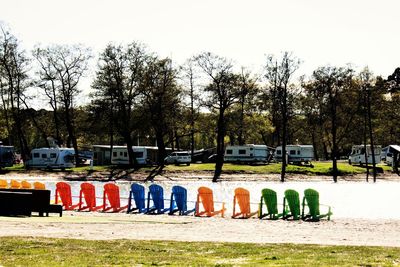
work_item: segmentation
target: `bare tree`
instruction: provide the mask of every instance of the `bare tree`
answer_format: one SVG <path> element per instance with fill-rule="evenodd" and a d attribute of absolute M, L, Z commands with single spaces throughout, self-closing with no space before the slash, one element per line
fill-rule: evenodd
<path fill-rule="evenodd" d="M 271 55 L 267 57 L 267 62 L 265 68 L 266 72 L 265 77 L 269 83 L 269 89 L 273 98 L 273 108 L 279 108 L 272 113 L 279 113 L 281 118 L 280 122 L 280 126 L 282 130 L 281 138 L 282 142 L 282 159 L 281 182 L 284 182 L 285 178 L 287 161 L 286 156 L 287 135 L 289 112 L 288 103 L 290 96 L 290 89 L 289 87 L 290 81 L 295 71 L 299 68 L 300 60 L 295 57 L 289 52 L 284 52 L 281 58 L 278 59 Z"/>
<path fill-rule="evenodd" d="M 26 89 L 29 85 L 27 71 L 28 71 L 29 61 L 25 55 L 25 51 L 20 49 L 17 39 L 2 26 L 0 25 L 1 34 L 0 39 L 0 85 L 2 93 L 3 108 L 6 108 L 10 110 L 11 116 L 8 116 L 8 112 L 6 110 L 7 126 L 10 130 L 11 123 L 9 119 L 12 119 L 16 129 L 21 155 L 24 161 L 28 158 L 30 153 L 26 138 L 24 131 L 23 119 L 23 102 L 26 96 L 25 95 Z"/>
<path fill-rule="evenodd" d="M 225 58 L 213 54 L 208 52 L 206 52 L 197 56 L 195 59 L 200 68 L 201 68 L 209 79 L 210 83 L 204 88 L 205 93 L 209 94 L 207 105 L 210 109 L 217 111 L 218 115 L 217 124 L 217 150 L 215 170 L 213 180 L 213 182 L 217 182 L 221 174 L 224 160 L 223 158 L 224 154 L 224 140 L 226 133 L 226 124 L 225 113 L 232 105 L 238 101 L 239 93 L 239 76 L 233 73 L 232 68 L 233 67 L 231 62 Z"/>
<path fill-rule="evenodd" d="M 74 115 L 75 101 L 80 92 L 78 85 L 81 78 L 88 68 L 88 62 L 91 57 L 90 50 L 82 45 L 55 45 L 44 49 L 38 48 L 35 50 L 34 54 L 40 65 L 39 76 L 44 79 L 39 86 L 44 89 L 48 97 L 53 108 L 55 122 L 58 129 L 57 111 L 58 113 L 58 102 L 62 110 L 65 123 L 68 134 L 67 146 L 69 147 L 72 143 L 75 153 L 75 160 L 77 165 L 79 162 L 78 147 L 74 121 Z M 60 135 L 59 132 L 56 134 L 59 142 Z"/>

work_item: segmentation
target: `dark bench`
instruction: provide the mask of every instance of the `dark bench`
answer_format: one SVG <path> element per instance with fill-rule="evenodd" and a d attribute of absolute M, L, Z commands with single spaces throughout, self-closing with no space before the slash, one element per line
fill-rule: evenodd
<path fill-rule="evenodd" d="M 4 191 L 0 191 L 0 216 L 31 216 L 33 194 L 29 192 L 16 192 Z"/>
<path fill-rule="evenodd" d="M 8 192 L 13 192 L 30 193 L 32 194 L 32 198 L 30 202 L 31 204 L 31 211 L 34 212 L 38 212 L 40 216 L 44 216 L 45 213 L 48 217 L 50 213 L 58 213 L 61 218 L 62 214 L 62 206 L 60 205 L 54 205 L 50 204 L 50 196 L 51 192 L 50 190 L 28 189 L 13 189 L 7 188 L 9 189 L 1 189 L 1 191 Z M 4 205 L 0 201 L 0 206 Z"/>

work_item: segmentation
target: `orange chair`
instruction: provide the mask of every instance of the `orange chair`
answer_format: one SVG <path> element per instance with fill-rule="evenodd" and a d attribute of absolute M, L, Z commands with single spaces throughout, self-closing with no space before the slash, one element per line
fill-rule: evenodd
<path fill-rule="evenodd" d="M 64 210 L 72 210 L 76 209 L 79 205 L 79 203 L 77 204 L 72 204 L 71 186 L 67 183 L 63 182 L 58 182 L 56 185 L 55 200 L 55 204 L 58 204 L 60 198 L 62 204 L 64 208 Z"/>
<path fill-rule="evenodd" d="M 21 187 L 21 183 L 19 181 L 12 179 L 10 182 L 10 188 L 15 189 L 20 189 Z"/>
<path fill-rule="evenodd" d="M 25 180 L 24 179 L 21 183 L 22 190 L 23 189 L 32 189 L 32 184 Z"/>
<path fill-rule="evenodd" d="M 102 206 L 104 205 L 98 206 L 96 206 L 96 198 L 95 189 L 94 185 L 86 182 L 85 182 L 81 184 L 81 188 L 79 198 L 79 206 L 78 210 L 81 211 L 88 209 L 90 211 L 96 211 L 104 207 Z M 86 206 L 83 205 L 86 204 Z"/>
<path fill-rule="evenodd" d="M 116 184 L 112 183 L 108 183 L 104 185 L 103 200 L 103 212 L 107 211 L 112 209 L 112 212 L 119 212 L 125 209 L 127 209 L 128 205 L 124 206 L 121 207 L 120 201 L 120 197 L 119 188 Z M 110 205 L 108 207 L 107 204 L 107 200 Z"/>
<path fill-rule="evenodd" d="M 45 190 L 46 188 L 45 184 L 40 182 L 36 182 L 38 181 L 34 182 L 33 187 L 34 185 L 34 189 L 39 190 Z"/>
<path fill-rule="evenodd" d="M 224 217 L 225 207 L 225 203 L 222 203 L 222 209 L 217 211 L 215 211 L 214 206 L 213 196 L 213 192 L 210 188 L 204 187 L 200 187 L 199 189 L 198 187 L 198 192 L 196 206 L 195 216 L 201 216 L 206 215 L 204 216 L 211 217 L 220 214 L 221 214 L 221 217 Z M 204 211 L 200 211 L 200 204 L 201 202 L 204 209 Z"/>
<path fill-rule="evenodd" d="M 2 189 L 7 188 L 8 185 L 7 180 L 1 179 L 0 180 L 0 188 L 4 188 Z"/>
<path fill-rule="evenodd" d="M 250 205 L 250 194 L 248 190 L 239 187 L 234 190 L 233 207 L 233 213 L 232 218 L 236 218 L 241 215 L 241 218 L 249 218 L 259 213 L 257 212 L 259 211 L 253 212 L 251 212 Z M 236 213 L 236 207 L 238 204 L 240 211 Z"/>

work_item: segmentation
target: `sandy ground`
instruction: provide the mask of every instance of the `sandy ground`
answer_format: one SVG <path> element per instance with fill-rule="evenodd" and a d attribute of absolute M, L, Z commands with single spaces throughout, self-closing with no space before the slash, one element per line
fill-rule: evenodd
<path fill-rule="evenodd" d="M 191 216 L 178 216 L 131 214 L 119 213 L 115 214 L 95 212 L 74 212 L 68 211 L 61 218 L 54 215 L 47 217 L 18 218 L 14 217 L 0 217 L 0 236 L 26 236 L 98 240 L 121 239 L 150 240 L 201 241 L 260 243 L 287 243 L 333 245 L 387 246 L 400 247 L 400 220 L 334 219 L 330 221 L 310 222 L 277 220 L 279 221 L 261 220 L 255 218 L 245 219 L 217 218 L 202 218 Z"/>
<path fill-rule="evenodd" d="M 28 236 L 101 240 L 118 239 L 151 240 L 204 241 L 260 243 L 287 243 L 333 245 L 387 246 L 400 247 L 400 220 L 394 219 L 366 219 L 334 218 L 330 221 L 312 222 L 295 221 L 247 219 L 215 218 L 202 218 L 190 216 L 147 215 L 139 214 L 88 212 L 83 212 L 67 211 L 61 218 L 53 214 L 49 217 L 41 217 L 33 216 L 29 218 L 9 217 L 0 217 L 0 236 Z M 82 179 L 83 176 L 77 175 L 73 176 L 65 173 L 47 173 L 33 172 L 28 174 L 8 174 L 4 178 L 8 179 L 12 177 L 16 179 L 33 178 L 40 180 L 109 180 L 106 175 L 99 173 Z M 156 177 L 155 181 L 160 180 L 169 181 L 209 179 L 211 174 L 176 173 Z M 268 175 L 264 176 L 247 174 L 232 174 L 223 176 L 223 180 L 239 181 L 248 180 L 279 181 L 279 175 Z M 295 176 L 288 179 L 298 181 L 321 180 L 330 179 L 330 177 L 311 177 Z M 341 177 L 339 181 L 365 181 L 364 176 L 354 176 L 352 177 Z M 145 174 L 124 176 L 123 180 L 144 180 Z M 385 176 L 378 179 L 393 180 L 398 181 L 398 176 Z"/>

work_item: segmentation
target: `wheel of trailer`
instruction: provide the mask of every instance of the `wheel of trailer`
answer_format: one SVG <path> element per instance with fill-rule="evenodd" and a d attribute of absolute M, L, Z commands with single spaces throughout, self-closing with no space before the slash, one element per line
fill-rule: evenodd
<path fill-rule="evenodd" d="M 190 163 L 186 163 L 187 166 L 190 166 Z"/>
<path fill-rule="evenodd" d="M 178 161 L 175 160 L 174 164 L 177 166 L 179 165 Z"/>

